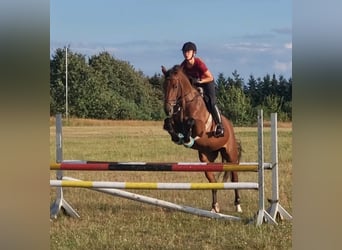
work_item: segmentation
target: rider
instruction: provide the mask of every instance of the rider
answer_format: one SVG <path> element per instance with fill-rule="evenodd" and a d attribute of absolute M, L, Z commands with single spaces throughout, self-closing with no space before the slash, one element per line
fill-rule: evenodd
<path fill-rule="evenodd" d="M 204 62 L 200 58 L 196 57 L 195 58 L 197 50 L 196 45 L 192 42 L 186 42 L 182 48 L 183 55 L 185 59 L 181 64 L 184 72 L 188 77 L 193 85 L 203 88 L 206 104 L 210 113 L 211 113 L 216 124 L 216 128 L 214 134 L 217 138 L 218 137 L 224 136 L 224 129 L 222 125 L 222 121 L 221 117 L 220 112 L 216 104 L 216 98 L 214 78 Z"/>

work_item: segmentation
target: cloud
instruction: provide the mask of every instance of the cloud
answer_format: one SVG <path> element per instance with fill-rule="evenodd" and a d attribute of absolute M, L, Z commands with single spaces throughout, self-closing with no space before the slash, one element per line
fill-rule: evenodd
<path fill-rule="evenodd" d="M 288 42 L 290 43 L 285 43 L 284 46 L 285 49 L 292 49 L 292 42 Z"/>
<path fill-rule="evenodd" d="M 286 27 L 282 28 L 276 28 L 272 29 L 272 31 L 278 34 L 292 34 L 292 28 Z"/>
<path fill-rule="evenodd" d="M 128 55 L 138 55 L 155 53 L 157 51 L 161 54 L 166 53 L 169 51 L 173 51 L 181 45 L 173 41 L 160 41 L 138 40 L 134 41 L 123 42 L 117 43 L 106 43 L 92 42 L 94 43 L 74 42 L 68 43 L 66 44 L 61 42 L 53 41 L 50 42 L 50 54 L 53 54 L 57 48 L 63 48 L 69 46 L 72 51 L 80 53 L 85 55 L 90 56 L 97 54 L 104 51 L 108 52 L 112 54 L 123 56 Z M 181 51 L 179 49 L 177 52 Z"/>
<path fill-rule="evenodd" d="M 266 33 L 259 33 L 255 34 L 247 34 L 240 36 L 239 36 L 236 38 L 242 39 L 253 40 L 257 40 L 272 39 L 276 36 L 274 34 Z"/>
<path fill-rule="evenodd" d="M 239 42 L 241 43 L 232 44 L 234 43 L 229 43 L 224 45 L 225 48 L 231 50 L 250 51 L 259 52 L 263 52 L 268 51 L 272 49 L 272 47 L 270 44 L 264 43 L 257 43 L 243 42 Z"/>
<path fill-rule="evenodd" d="M 281 62 L 277 60 L 273 62 L 273 68 L 277 71 L 282 73 L 291 71 L 292 69 L 292 61 L 286 62 Z"/>

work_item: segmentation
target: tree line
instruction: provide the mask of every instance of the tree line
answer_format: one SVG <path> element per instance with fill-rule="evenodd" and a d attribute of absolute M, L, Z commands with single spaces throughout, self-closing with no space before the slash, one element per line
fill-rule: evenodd
<path fill-rule="evenodd" d="M 151 77 L 145 76 L 143 72 L 135 69 L 128 61 L 118 59 L 104 51 L 89 57 L 82 54 L 73 52 L 68 47 L 68 64 L 66 69 L 66 48 L 58 48 L 51 57 L 50 62 L 50 115 L 54 116 L 58 113 L 66 114 L 66 76 L 68 84 L 68 113 L 69 117 L 97 119 L 130 120 L 163 120 L 165 116 L 163 109 L 163 94 L 162 85 L 165 77 L 160 73 L 156 73 Z M 282 76 L 278 77 L 274 74 L 256 78 L 251 74 L 246 83 L 235 69 L 230 77 L 225 77 L 222 72 L 217 76 L 216 81 L 218 106 L 223 114 L 233 121 L 234 125 L 243 126 L 255 123 L 258 109 L 263 109 L 265 118 L 273 112 L 277 112 L 279 121 L 292 121 L 292 78 L 286 79 Z"/>

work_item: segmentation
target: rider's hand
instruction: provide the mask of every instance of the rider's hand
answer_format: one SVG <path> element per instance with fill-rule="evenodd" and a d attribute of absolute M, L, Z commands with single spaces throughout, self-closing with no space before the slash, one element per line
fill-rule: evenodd
<path fill-rule="evenodd" d="M 200 80 L 200 79 L 192 77 L 189 77 L 189 79 L 192 85 L 196 87 L 197 87 L 201 84 L 199 82 Z"/>
<path fill-rule="evenodd" d="M 200 82 L 200 79 L 197 79 L 195 83 L 195 86 L 199 87 L 200 85 L 201 87 L 202 82 Z"/>

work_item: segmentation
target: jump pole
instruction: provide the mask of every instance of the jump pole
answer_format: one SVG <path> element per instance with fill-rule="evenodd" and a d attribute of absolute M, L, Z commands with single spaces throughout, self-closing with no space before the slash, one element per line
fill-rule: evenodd
<path fill-rule="evenodd" d="M 191 207 L 177 204 L 162 200 L 142 195 L 136 194 L 121 190 L 116 189 L 102 188 L 90 188 L 93 190 L 104 193 L 136 201 L 169 209 L 177 210 L 183 212 L 209 218 L 220 219 L 239 221 L 242 219 L 239 217 L 218 213 L 214 213 L 210 211 L 205 210 Z M 82 181 L 74 178 L 67 177 L 63 177 L 64 179 L 74 181 Z"/>
<path fill-rule="evenodd" d="M 121 182 L 99 181 L 80 181 L 66 180 L 64 177 L 63 180 L 50 180 L 50 187 L 64 187 L 87 188 L 105 188 L 128 189 L 137 189 L 160 190 L 203 190 L 222 189 L 226 190 L 237 189 L 258 189 L 258 183 L 248 182 L 228 183 L 169 183 L 147 182 Z"/>
<path fill-rule="evenodd" d="M 217 163 L 195 162 L 181 162 L 167 163 L 145 162 L 117 162 L 95 161 L 85 161 L 77 160 L 69 161 L 67 160 L 60 163 L 50 163 L 50 170 L 57 170 L 98 171 L 170 171 L 191 172 L 195 172 L 212 171 L 216 172 L 229 171 L 245 171 L 258 172 L 258 163 L 242 163 L 238 164 L 226 163 Z M 271 170 L 271 164 L 264 164 Z"/>

